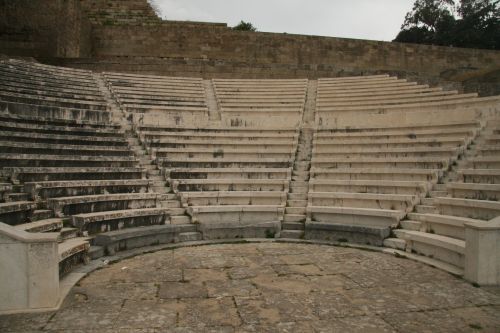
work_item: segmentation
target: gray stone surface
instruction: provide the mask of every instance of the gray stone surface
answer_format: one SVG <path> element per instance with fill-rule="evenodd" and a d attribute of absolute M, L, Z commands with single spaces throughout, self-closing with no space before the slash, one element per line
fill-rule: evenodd
<path fill-rule="evenodd" d="M 441 271 L 416 262 L 376 252 L 369 252 L 351 248 L 304 244 L 263 242 L 248 244 L 225 244 L 172 249 L 141 255 L 108 265 L 84 278 L 72 291 L 59 311 L 47 314 L 0 316 L 0 332 L 91 332 L 95 333 L 128 332 L 154 333 L 165 332 L 242 332 L 500 332 L 500 291 L 494 288 L 476 288 L 462 280 Z"/>

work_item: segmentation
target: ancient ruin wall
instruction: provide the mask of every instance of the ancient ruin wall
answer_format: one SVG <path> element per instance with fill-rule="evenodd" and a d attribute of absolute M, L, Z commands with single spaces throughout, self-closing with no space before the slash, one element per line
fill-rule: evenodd
<path fill-rule="evenodd" d="M 60 57 L 64 58 L 87 57 L 91 56 L 91 24 L 81 10 L 80 0 L 0 0 L 0 53 L 4 55 L 34 57 Z"/>

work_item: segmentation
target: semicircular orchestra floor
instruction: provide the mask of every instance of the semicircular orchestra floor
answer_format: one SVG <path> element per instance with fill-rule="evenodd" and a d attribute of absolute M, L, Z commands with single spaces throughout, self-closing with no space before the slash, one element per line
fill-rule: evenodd
<path fill-rule="evenodd" d="M 8 316 L 0 317 L 0 331 L 5 332 L 203 332 L 436 332 L 500 332 L 500 293 L 495 289 L 477 288 L 444 272 L 413 261 L 384 254 L 347 248 L 316 245 L 273 243 L 233 244 L 181 248 L 142 255 L 113 264 L 91 274 L 74 287 L 61 309 L 56 313 Z"/>

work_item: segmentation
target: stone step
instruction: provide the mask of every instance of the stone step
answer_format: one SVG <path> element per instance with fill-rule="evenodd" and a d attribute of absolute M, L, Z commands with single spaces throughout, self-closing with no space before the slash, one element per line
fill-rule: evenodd
<path fill-rule="evenodd" d="M 148 172 L 148 179 L 151 180 L 156 181 L 153 183 L 161 183 L 161 182 L 165 183 L 165 180 L 163 176 L 159 175 L 155 175 Z M 159 170 L 158 171 L 159 173 Z"/>
<path fill-rule="evenodd" d="M 305 228 L 305 226 L 303 222 L 283 222 L 282 225 L 282 230 L 304 230 Z"/>
<path fill-rule="evenodd" d="M 60 231 L 58 239 L 59 242 L 62 242 L 72 238 L 76 238 L 78 235 L 78 233 L 79 229 L 75 228 L 62 228 Z"/>
<path fill-rule="evenodd" d="M 303 215 L 307 214 L 306 213 L 306 208 L 305 206 L 303 207 L 285 207 L 285 214 Z"/>
<path fill-rule="evenodd" d="M 448 192 L 446 191 L 430 191 L 429 193 L 432 199 L 433 198 L 442 197 L 446 197 L 448 196 Z"/>
<path fill-rule="evenodd" d="M 287 199 L 290 200 L 307 200 L 307 193 L 287 193 Z"/>
<path fill-rule="evenodd" d="M 282 230 L 280 234 L 280 238 L 297 239 L 303 239 L 304 237 L 304 231 L 300 230 Z"/>
<path fill-rule="evenodd" d="M 43 220 L 50 219 L 54 217 L 54 214 L 52 210 L 34 210 L 31 216 L 31 221 L 38 221 Z"/>
<path fill-rule="evenodd" d="M 185 233 L 180 233 L 178 236 L 178 241 L 181 242 L 198 241 L 203 239 L 203 237 L 201 233 L 199 232 L 183 232 Z"/>
<path fill-rule="evenodd" d="M 402 228 L 406 230 L 419 231 L 421 226 L 421 222 L 420 221 L 410 220 L 404 220 L 399 222 Z"/>
<path fill-rule="evenodd" d="M 418 213 L 426 214 L 427 213 L 435 214 L 439 213 L 439 211 L 437 207 L 430 205 L 416 205 L 415 208 L 415 212 Z"/>
<path fill-rule="evenodd" d="M 446 191 L 446 185 L 444 184 L 434 184 L 433 186 L 433 190 L 436 191 Z"/>
<path fill-rule="evenodd" d="M 306 207 L 307 205 L 307 200 L 288 200 L 287 202 L 287 206 L 290 207 Z"/>
<path fill-rule="evenodd" d="M 168 207 L 167 212 L 171 217 L 175 216 L 184 215 L 186 211 L 186 209 L 184 208 L 169 208 Z"/>
<path fill-rule="evenodd" d="M 421 204 L 422 205 L 430 205 L 430 206 L 434 205 L 434 198 L 423 198 L 422 197 L 420 205 Z"/>
<path fill-rule="evenodd" d="M 301 214 L 284 214 L 284 222 L 303 222 L 306 220 L 306 216 Z"/>
<path fill-rule="evenodd" d="M 293 193 L 307 193 L 308 191 L 308 187 L 290 187 L 290 192 Z"/>
<path fill-rule="evenodd" d="M 165 200 L 160 202 L 162 208 L 180 208 L 181 206 L 180 202 L 175 200 Z"/>
<path fill-rule="evenodd" d="M 144 164 L 140 166 L 145 169 L 148 173 L 154 170 L 158 170 L 159 171 L 156 165 L 151 163 L 149 164 Z"/>
<path fill-rule="evenodd" d="M 177 224 L 175 225 L 182 224 L 190 224 L 191 222 L 191 217 L 186 215 L 178 215 L 174 216 L 171 216 L 171 224 Z"/>
<path fill-rule="evenodd" d="M 396 238 L 388 238 L 383 241 L 384 248 L 385 247 L 401 250 L 404 251 L 406 248 L 406 241 L 402 239 Z"/>
<path fill-rule="evenodd" d="M 6 201 L 30 201 L 31 199 L 31 197 L 29 193 L 9 193 L 7 194 L 6 195 Z"/>
<path fill-rule="evenodd" d="M 104 250 L 104 248 L 105 247 L 92 245 L 89 249 L 88 252 L 88 254 L 91 260 L 95 260 L 104 256 L 105 255 Z"/>
<path fill-rule="evenodd" d="M 164 186 L 153 186 L 151 187 L 154 192 L 157 193 L 170 193 L 170 188 L 163 185 Z"/>
<path fill-rule="evenodd" d="M 24 193 L 24 185 L 12 185 L 12 192 L 17 193 Z M 9 180 L 5 181 L 8 183 L 9 183 Z"/>
<path fill-rule="evenodd" d="M 157 169 L 151 169 L 153 170 L 148 170 L 147 173 L 148 177 L 153 176 L 159 176 L 163 177 L 160 179 L 165 179 L 163 178 L 165 177 L 161 176 L 161 171 Z"/>

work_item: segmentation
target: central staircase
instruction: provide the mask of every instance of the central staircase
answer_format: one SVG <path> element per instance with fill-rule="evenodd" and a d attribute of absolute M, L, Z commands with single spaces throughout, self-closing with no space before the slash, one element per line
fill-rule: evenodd
<path fill-rule="evenodd" d="M 290 185 L 290 191 L 287 195 L 287 200 L 281 234 L 281 238 L 303 239 L 304 235 L 308 194 L 309 171 L 311 166 L 311 161 L 313 142 L 313 135 L 314 111 L 316 106 L 317 86 L 317 81 L 309 81 L 308 86 L 302 124 L 300 131 L 298 142 L 298 146 L 295 158 Z"/>

